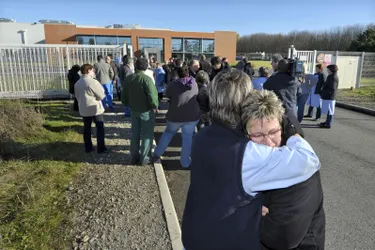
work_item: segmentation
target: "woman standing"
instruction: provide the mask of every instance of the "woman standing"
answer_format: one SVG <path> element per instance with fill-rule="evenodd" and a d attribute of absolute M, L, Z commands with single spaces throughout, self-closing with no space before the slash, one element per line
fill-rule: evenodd
<path fill-rule="evenodd" d="M 263 90 L 263 85 L 267 80 L 269 76 L 269 72 L 267 67 L 260 67 L 259 70 L 259 77 L 254 79 L 252 79 L 253 89 L 258 90 Z"/>
<path fill-rule="evenodd" d="M 337 65 L 333 64 L 328 66 L 327 65 L 327 69 L 329 74 L 326 81 L 325 81 L 323 85 L 321 94 L 322 102 L 322 112 L 323 114 L 327 114 L 326 122 L 321 123 L 320 122 L 319 127 L 324 128 L 331 128 L 334 113 L 335 109 L 335 105 L 336 101 L 335 102 L 339 81 L 337 74 L 338 69 Z"/>
<path fill-rule="evenodd" d="M 312 118 L 313 110 L 315 108 L 317 109 L 316 113 L 316 117 L 315 120 L 319 120 L 321 116 L 321 99 L 320 95 L 321 93 L 322 87 L 327 77 L 328 76 L 324 73 L 324 69 L 322 64 L 317 64 L 315 68 L 316 72 L 314 75 L 317 79 L 317 82 L 313 81 L 311 83 L 311 91 L 307 101 L 307 105 L 309 105 L 308 112 L 308 114 L 303 117 L 308 118 Z"/>
<path fill-rule="evenodd" d="M 186 168 L 190 167 L 191 161 L 190 156 L 191 152 L 193 135 L 195 130 L 195 127 L 200 118 L 200 109 L 197 101 L 198 87 L 193 77 L 189 77 L 189 70 L 187 66 L 184 66 L 177 68 L 177 73 L 179 78 L 171 82 L 167 87 L 166 94 L 169 99 L 169 107 L 166 116 L 167 123 L 166 128 L 155 149 L 153 160 L 156 161 L 163 155 L 170 142 L 179 129 L 181 128 L 182 134 L 182 139 L 181 160 L 180 160 L 182 167 Z"/>
<path fill-rule="evenodd" d="M 68 78 L 69 86 L 69 93 L 73 95 L 74 95 L 74 100 L 73 109 L 74 111 L 78 111 L 78 104 L 77 99 L 75 96 L 74 87 L 76 83 L 80 78 L 79 71 L 80 73 L 80 66 L 78 65 L 73 65 L 71 69 L 69 71 L 67 78 Z"/>
<path fill-rule="evenodd" d="M 199 104 L 200 110 L 200 120 L 197 126 L 197 130 L 199 130 L 204 127 L 209 126 L 210 122 L 208 115 L 209 111 L 209 100 L 207 87 L 209 82 L 209 76 L 205 71 L 201 70 L 196 74 L 196 81 L 198 85 L 199 91 L 197 96 L 197 100 Z"/>

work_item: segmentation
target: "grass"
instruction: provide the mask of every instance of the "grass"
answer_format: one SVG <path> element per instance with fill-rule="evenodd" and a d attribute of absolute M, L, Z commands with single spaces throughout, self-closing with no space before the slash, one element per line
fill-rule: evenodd
<path fill-rule="evenodd" d="M 375 102 L 375 78 L 362 78 L 361 81 L 361 85 L 364 86 L 357 89 L 341 89 L 338 91 L 338 95 L 339 99 L 342 98 L 348 98 L 346 97 L 353 98 L 361 98 L 363 99 L 358 101 L 366 101 Z"/>
<path fill-rule="evenodd" d="M 42 116 L 44 121 L 33 126 L 27 125 L 27 129 L 19 131 L 7 139 L 7 150 L 3 155 L 7 160 L 0 163 L 0 249 L 64 249 L 69 248 L 70 238 L 68 231 L 71 220 L 71 211 L 66 199 L 66 189 L 74 179 L 77 173 L 82 168 L 83 163 L 69 154 L 80 155 L 75 150 L 81 147 L 81 136 L 77 130 L 81 125 L 80 120 L 73 115 L 68 104 L 61 102 L 48 102 L 42 103 L 28 102 L 21 104 L 20 113 L 24 112 L 33 116 Z M 1 126 L 12 126 L 17 128 L 17 124 L 5 123 L 6 111 L 0 114 Z M 9 106 L 16 105 L 13 99 L 12 103 L 1 101 L 0 106 L 6 110 Z M 33 112 L 34 108 L 43 114 Z M 19 117 L 14 115 L 16 121 Z M 77 148 L 72 147 L 75 144 Z"/>

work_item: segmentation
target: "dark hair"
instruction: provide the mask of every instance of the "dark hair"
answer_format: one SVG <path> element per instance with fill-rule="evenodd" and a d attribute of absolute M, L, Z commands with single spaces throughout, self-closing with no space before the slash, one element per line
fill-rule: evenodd
<path fill-rule="evenodd" d="M 88 74 L 90 70 L 94 69 L 92 68 L 94 67 L 90 64 L 83 64 L 80 69 L 82 74 Z"/>
<path fill-rule="evenodd" d="M 138 70 L 144 71 L 147 70 L 148 66 L 148 60 L 145 58 L 138 58 L 135 64 L 135 69 Z"/>
<path fill-rule="evenodd" d="M 260 67 L 259 70 L 259 76 L 262 77 L 268 77 L 269 73 L 268 68 L 266 67 Z"/>
<path fill-rule="evenodd" d="M 336 64 L 330 64 L 332 65 L 328 65 L 327 68 L 329 70 L 333 73 L 336 73 L 338 70 L 338 68 Z"/>
<path fill-rule="evenodd" d="M 182 60 L 180 58 L 176 58 L 174 61 L 174 64 L 177 66 L 181 66 L 182 64 Z"/>
<path fill-rule="evenodd" d="M 122 62 L 125 62 L 128 56 L 129 55 L 124 55 L 122 58 Z"/>
<path fill-rule="evenodd" d="M 324 69 L 323 68 L 323 65 L 321 64 L 316 64 L 318 65 L 314 66 L 320 70 Z"/>
<path fill-rule="evenodd" d="M 221 61 L 220 57 L 216 56 L 211 58 L 211 63 L 212 65 L 216 65 L 221 64 Z"/>
<path fill-rule="evenodd" d="M 70 70 L 71 72 L 78 73 L 81 69 L 81 67 L 80 66 L 76 64 L 77 65 L 73 65 Z"/>
<path fill-rule="evenodd" d="M 200 60 L 206 60 L 206 56 L 203 54 L 202 53 L 199 57 Z"/>
<path fill-rule="evenodd" d="M 108 58 L 113 59 L 113 55 L 112 54 L 108 54 L 107 57 L 110 57 Z"/>
<path fill-rule="evenodd" d="M 104 58 L 103 57 L 102 55 L 98 55 L 97 58 L 98 62 L 99 61 Z"/>
<path fill-rule="evenodd" d="M 285 59 L 283 59 L 279 61 L 277 67 L 278 72 L 283 73 L 287 73 L 291 70 L 288 69 L 290 68 L 289 61 Z"/>
<path fill-rule="evenodd" d="M 177 69 L 177 73 L 179 78 L 184 78 L 189 76 L 189 70 L 187 66 L 182 66 L 184 67 L 181 67 Z"/>
<path fill-rule="evenodd" d="M 222 61 L 226 61 L 227 59 L 227 57 L 223 57 L 222 60 Z"/>
<path fill-rule="evenodd" d="M 272 57 L 272 62 L 275 63 L 279 63 L 282 59 L 283 61 L 283 57 L 278 53 L 276 55 L 275 53 Z"/>

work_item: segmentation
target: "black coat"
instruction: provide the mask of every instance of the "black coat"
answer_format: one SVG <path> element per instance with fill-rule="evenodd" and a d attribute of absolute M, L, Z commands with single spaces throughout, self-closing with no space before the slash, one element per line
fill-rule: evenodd
<path fill-rule="evenodd" d="M 209 62 L 206 60 L 200 60 L 199 62 L 200 66 L 200 70 L 202 70 L 209 74 L 210 76 L 211 72 L 211 66 L 210 62 Z"/>
<path fill-rule="evenodd" d="M 324 83 L 323 88 L 322 86 L 321 98 L 324 100 L 335 100 L 336 98 L 339 81 L 339 79 L 336 73 L 332 74 L 330 74 L 327 78 L 327 79 Z"/>
<path fill-rule="evenodd" d="M 231 67 L 229 66 L 230 65 L 226 66 L 222 63 L 220 68 L 218 69 L 216 69 L 212 68 L 211 71 L 210 77 L 210 81 L 212 81 L 218 73 L 222 72 L 226 72 L 231 71 Z"/>
<path fill-rule="evenodd" d="M 326 81 L 328 75 L 325 73 L 319 73 L 318 76 L 318 80 L 314 94 L 319 94 L 320 96 L 321 92 L 321 91 L 325 81 Z"/>
<path fill-rule="evenodd" d="M 264 89 L 273 91 L 279 98 L 282 102 L 285 108 L 289 111 L 295 111 L 297 104 L 297 94 L 299 90 L 300 82 L 294 77 L 287 73 L 276 73 L 269 78 L 264 84 L 263 87 Z"/>
<path fill-rule="evenodd" d="M 68 76 L 67 76 L 69 84 L 69 92 L 70 94 L 74 94 L 74 86 L 76 82 L 80 79 L 80 74 L 79 76 L 78 72 L 74 72 L 71 70 L 69 70 Z"/>

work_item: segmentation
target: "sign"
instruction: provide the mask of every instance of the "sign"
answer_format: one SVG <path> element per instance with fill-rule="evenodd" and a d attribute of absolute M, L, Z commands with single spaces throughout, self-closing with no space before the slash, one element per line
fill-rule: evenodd
<path fill-rule="evenodd" d="M 307 61 L 307 56 L 305 55 L 300 55 L 299 60 L 302 61 Z"/>
<path fill-rule="evenodd" d="M 332 58 L 332 54 L 325 54 L 324 59 L 324 66 L 327 66 L 331 64 Z"/>
<path fill-rule="evenodd" d="M 319 54 L 316 59 L 316 60 L 318 63 L 323 64 L 324 63 L 324 59 L 325 57 L 324 53 Z"/>

